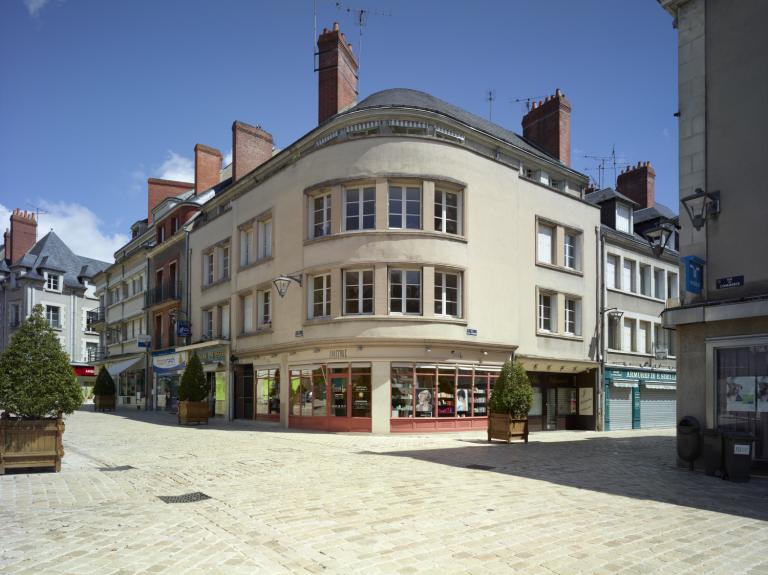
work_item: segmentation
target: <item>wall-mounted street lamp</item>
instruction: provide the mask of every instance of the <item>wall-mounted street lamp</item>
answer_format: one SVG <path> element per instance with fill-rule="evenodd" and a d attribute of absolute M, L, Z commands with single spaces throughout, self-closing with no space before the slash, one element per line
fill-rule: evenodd
<path fill-rule="evenodd" d="M 618 308 L 614 307 L 612 308 L 603 309 L 600 313 L 604 315 L 607 314 L 610 319 L 619 320 L 624 316 L 624 312 Z"/>
<path fill-rule="evenodd" d="M 680 200 L 689 216 L 694 227 L 697 231 L 701 229 L 709 217 L 715 216 L 720 213 L 720 191 L 706 192 L 700 188 L 696 188 L 695 193 L 685 197 Z"/>
<path fill-rule="evenodd" d="M 273 284 L 274 284 L 281 298 L 283 298 L 287 292 L 288 289 L 291 282 L 296 282 L 300 286 L 302 286 L 302 275 L 295 276 L 289 275 L 281 275 L 273 280 Z"/>
<path fill-rule="evenodd" d="M 648 242 L 655 257 L 660 257 L 661 256 L 669 241 L 675 231 L 676 226 L 671 222 L 664 222 L 658 226 L 646 230 L 643 234 L 645 238 Z"/>

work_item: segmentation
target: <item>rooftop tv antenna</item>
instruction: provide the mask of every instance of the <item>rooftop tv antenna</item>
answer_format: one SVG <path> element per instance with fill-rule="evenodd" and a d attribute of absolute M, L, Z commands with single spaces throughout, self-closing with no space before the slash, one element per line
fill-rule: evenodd
<path fill-rule="evenodd" d="M 530 111 L 533 102 L 546 98 L 546 96 L 531 96 L 527 97 L 522 97 L 512 100 L 513 103 L 525 103 L 526 112 Z"/>
<path fill-rule="evenodd" d="M 489 121 L 492 121 L 492 117 L 493 103 L 496 97 L 495 96 L 495 91 L 493 90 L 488 90 L 486 94 L 486 99 L 489 103 Z"/>
<path fill-rule="evenodd" d="M 357 54 L 358 66 L 360 67 L 362 59 L 363 47 L 363 30 L 367 23 L 368 16 L 392 16 L 390 12 L 376 10 L 372 10 L 350 6 L 346 6 L 342 1 L 335 2 L 337 9 L 348 13 L 354 16 L 355 22 L 359 29 L 358 49 Z M 360 81 L 358 72 L 358 93 L 360 93 Z"/>
<path fill-rule="evenodd" d="M 599 163 L 597 167 L 598 177 L 598 185 L 601 190 L 603 187 L 605 172 L 609 165 L 612 165 L 614 187 L 617 180 L 618 173 L 617 168 L 629 165 L 623 160 L 617 160 L 614 143 L 612 146 L 610 155 L 606 156 L 588 155 L 582 156 L 585 158 L 594 160 Z"/>
<path fill-rule="evenodd" d="M 39 215 L 42 214 L 46 214 L 50 213 L 45 210 L 44 210 L 39 206 L 35 205 L 30 202 L 25 202 L 34 209 L 36 215 L 36 219 L 39 224 Z"/>

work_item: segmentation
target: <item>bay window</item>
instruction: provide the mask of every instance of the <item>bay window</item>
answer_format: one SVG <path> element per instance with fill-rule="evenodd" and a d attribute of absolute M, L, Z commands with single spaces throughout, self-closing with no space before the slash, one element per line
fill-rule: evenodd
<path fill-rule="evenodd" d="M 389 228 L 400 229 L 421 229 L 421 187 L 407 186 L 391 185 L 389 188 Z"/>
<path fill-rule="evenodd" d="M 311 278 L 309 295 L 310 299 L 308 308 L 309 310 L 309 319 L 322 318 L 331 316 L 331 274 L 317 275 Z"/>
<path fill-rule="evenodd" d="M 415 314 L 421 314 L 421 270 L 395 269 L 391 269 L 389 274 L 390 280 L 389 307 L 390 313 Z"/>
<path fill-rule="evenodd" d="M 444 316 L 457 317 L 461 316 L 461 276 L 459 273 L 439 272 L 435 272 L 434 295 L 434 311 L 436 315 Z"/>
<path fill-rule="evenodd" d="M 345 208 L 344 229 L 347 231 L 370 230 L 375 228 L 375 187 L 370 186 L 362 188 L 350 188 L 345 190 L 344 198 Z"/>
<path fill-rule="evenodd" d="M 461 234 L 460 217 L 460 194 L 455 192 L 451 192 L 439 190 L 435 190 L 434 213 L 434 227 L 435 231 L 453 234 Z"/>
<path fill-rule="evenodd" d="M 373 270 L 348 270 L 344 272 L 344 296 L 343 307 L 345 315 L 373 314 L 373 279 L 374 275 Z"/>
<path fill-rule="evenodd" d="M 316 238 L 330 235 L 331 231 L 331 192 L 326 193 L 310 197 L 310 212 L 309 216 L 310 226 L 310 238 Z"/>

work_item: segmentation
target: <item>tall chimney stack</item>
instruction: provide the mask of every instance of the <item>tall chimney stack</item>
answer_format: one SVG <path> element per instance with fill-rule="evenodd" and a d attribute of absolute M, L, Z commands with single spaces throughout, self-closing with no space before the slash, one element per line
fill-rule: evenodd
<path fill-rule="evenodd" d="M 4 235 L 5 245 L 5 258 L 14 264 L 35 245 L 37 233 L 37 222 L 35 214 L 31 212 L 22 211 L 17 208 L 15 208 L 10 217 L 10 231 L 6 231 Z"/>
<path fill-rule="evenodd" d="M 220 176 L 222 160 L 222 155 L 220 151 L 214 148 L 200 144 L 197 144 L 194 149 L 195 153 L 195 194 L 197 195 L 217 185 L 220 181 Z"/>
<path fill-rule="evenodd" d="M 655 172 L 649 161 L 645 162 L 639 162 L 634 166 L 630 166 L 623 171 L 618 177 L 616 187 L 618 192 L 633 200 L 639 204 L 639 209 L 655 206 Z"/>
<path fill-rule="evenodd" d="M 336 114 L 348 108 L 356 103 L 358 92 L 358 62 L 352 51 L 352 45 L 346 41 L 344 34 L 340 31 L 338 23 L 334 23 L 332 30 L 324 29 L 317 42 L 319 57 L 319 104 L 318 123 L 322 124 Z"/>
<path fill-rule="evenodd" d="M 534 102 L 529 112 L 523 117 L 522 124 L 524 138 L 532 142 L 560 160 L 565 166 L 570 166 L 570 121 L 571 105 L 559 88 L 555 94 L 547 97 L 544 101 Z"/>
<path fill-rule="evenodd" d="M 259 125 L 255 127 L 239 121 L 235 121 L 232 126 L 232 174 L 233 182 L 239 181 L 244 176 L 254 169 L 268 160 L 272 157 L 273 139 L 271 134 L 263 130 Z"/>
<path fill-rule="evenodd" d="M 148 192 L 147 196 L 148 204 L 148 224 L 152 224 L 152 210 L 164 200 L 167 198 L 176 196 L 189 191 L 194 188 L 194 184 L 186 182 L 153 178 L 148 178 Z"/>

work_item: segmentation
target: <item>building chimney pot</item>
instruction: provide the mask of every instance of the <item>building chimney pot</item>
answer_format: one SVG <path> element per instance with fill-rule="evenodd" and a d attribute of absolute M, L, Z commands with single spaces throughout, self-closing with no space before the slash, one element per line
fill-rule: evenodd
<path fill-rule="evenodd" d="M 333 25 L 333 31 L 338 31 L 340 30 L 338 22 L 334 22 Z"/>
<path fill-rule="evenodd" d="M 233 182 L 239 181 L 243 177 L 257 167 L 272 158 L 273 138 L 271 134 L 265 131 L 259 126 L 252 126 L 243 122 L 235 121 L 232 126 L 232 174 Z"/>
<path fill-rule="evenodd" d="M 4 246 L 5 258 L 11 261 L 11 265 L 17 263 L 35 244 L 37 240 L 37 221 L 33 214 L 15 208 L 10 217 L 10 228 L 4 235 Z"/>
<path fill-rule="evenodd" d="M 655 173 L 649 161 L 644 162 L 639 162 L 635 165 L 630 165 L 626 170 L 621 173 L 617 179 L 616 187 L 618 192 L 638 203 L 640 208 L 645 208 L 655 206 Z"/>
<path fill-rule="evenodd" d="M 331 31 L 324 30 L 317 42 L 319 58 L 318 63 L 318 77 L 319 93 L 318 110 L 318 123 L 321 124 L 338 113 L 356 104 L 358 92 L 358 61 L 352 51 L 351 44 L 347 43 L 336 21 Z"/>
<path fill-rule="evenodd" d="M 147 179 L 148 224 L 152 224 L 152 210 L 164 200 L 167 198 L 176 196 L 194 189 L 194 184 L 192 183 L 152 178 Z"/>
<path fill-rule="evenodd" d="M 542 148 L 566 165 L 570 167 L 570 121 L 571 105 L 558 87 L 554 95 L 548 95 L 543 102 L 538 100 L 538 105 L 534 102 L 533 106 L 522 119 L 523 137 Z"/>
<path fill-rule="evenodd" d="M 194 148 L 195 154 L 195 196 L 213 187 L 219 183 L 221 170 L 222 156 L 221 152 L 217 149 L 207 146 L 198 143 Z"/>

